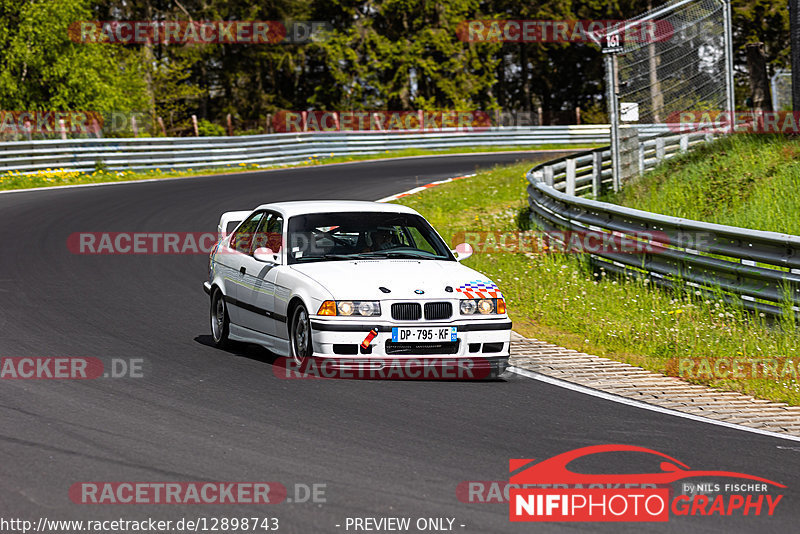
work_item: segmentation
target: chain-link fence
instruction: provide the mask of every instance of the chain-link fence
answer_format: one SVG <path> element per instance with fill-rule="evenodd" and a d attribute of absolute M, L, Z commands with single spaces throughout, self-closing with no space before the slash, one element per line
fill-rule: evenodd
<path fill-rule="evenodd" d="M 770 82 L 773 107 L 775 111 L 793 111 L 792 96 L 792 75 L 791 71 L 785 70 L 778 70 L 771 78 Z"/>
<path fill-rule="evenodd" d="M 730 26 L 730 6 L 728 0 L 673 0 L 657 8 L 627 21 L 607 36 L 607 62 L 610 113 L 612 124 L 612 148 L 616 152 L 619 145 L 618 126 L 627 124 L 679 122 L 682 111 L 733 110 L 732 48 Z M 615 173 L 615 190 L 624 178 Z M 618 152 L 615 161 L 619 162 Z"/>
<path fill-rule="evenodd" d="M 623 110 L 627 107 L 638 107 L 637 121 L 648 123 L 667 123 L 671 114 L 686 110 L 724 110 L 728 108 L 727 88 L 725 3 L 719 0 L 677 0 L 627 22 L 639 31 L 630 32 L 639 38 L 624 39 L 621 53 L 617 54 L 619 77 L 619 101 Z M 620 119 L 626 123 L 624 114 Z"/>

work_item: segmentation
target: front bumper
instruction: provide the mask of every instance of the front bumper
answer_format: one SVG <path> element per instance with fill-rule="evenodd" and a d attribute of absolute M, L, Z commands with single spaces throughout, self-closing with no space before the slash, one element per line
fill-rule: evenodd
<path fill-rule="evenodd" d="M 311 321 L 314 355 L 325 358 L 350 358 L 354 357 L 399 359 L 406 358 L 509 358 L 511 322 L 506 316 L 495 319 L 465 320 L 449 322 L 382 322 L 368 323 L 363 319 L 355 321 L 330 319 L 313 316 Z M 458 328 L 457 341 L 445 343 L 392 343 L 392 327 L 409 328 L 437 328 L 454 327 Z M 369 344 L 368 348 L 364 349 L 361 344 L 373 328 L 379 333 Z"/>

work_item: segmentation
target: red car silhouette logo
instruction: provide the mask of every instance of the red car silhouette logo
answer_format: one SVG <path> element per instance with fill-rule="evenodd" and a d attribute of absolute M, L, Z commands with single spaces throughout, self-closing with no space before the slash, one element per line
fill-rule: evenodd
<path fill-rule="evenodd" d="M 725 477 L 747 479 L 766 483 L 782 488 L 787 487 L 779 483 L 760 477 L 742 473 L 727 471 L 693 470 L 678 460 L 658 451 L 638 446 L 615 444 L 584 447 L 566 452 L 534 464 L 520 471 L 522 467 L 533 463 L 535 459 L 513 459 L 509 461 L 509 471 L 514 473 L 508 482 L 515 485 L 540 484 L 666 484 L 692 477 Z M 589 455 L 607 452 L 640 452 L 656 455 L 665 459 L 660 464 L 661 472 L 628 474 L 584 474 L 571 471 L 566 467 L 572 461 Z"/>

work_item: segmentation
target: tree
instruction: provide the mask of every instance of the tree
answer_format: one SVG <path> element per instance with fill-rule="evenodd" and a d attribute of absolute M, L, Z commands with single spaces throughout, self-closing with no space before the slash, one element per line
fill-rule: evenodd
<path fill-rule="evenodd" d="M 96 43 L 90 44 L 71 41 L 68 30 L 71 23 L 92 18 L 88 0 L 60 0 L 56 2 L 45 0 L 0 0 L 0 108 L 8 110 L 53 111 L 73 110 L 106 112 L 142 110 L 145 102 L 145 91 L 140 63 L 134 52 L 115 45 Z"/>

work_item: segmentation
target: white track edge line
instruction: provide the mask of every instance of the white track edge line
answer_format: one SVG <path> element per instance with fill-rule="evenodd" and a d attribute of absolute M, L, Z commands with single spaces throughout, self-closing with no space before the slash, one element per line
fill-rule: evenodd
<path fill-rule="evenodd" d="M 758 434 L 770 437 L 800 442 L 800 437 L 746 426 L 713 419 L 651 404 L 645 402 L 624 397 L 570 382 L 514 366 L 509 366 L 506 370 L 531 379 L 537 380 L 577 392 L 626 405 L 700 422 Z"/>

